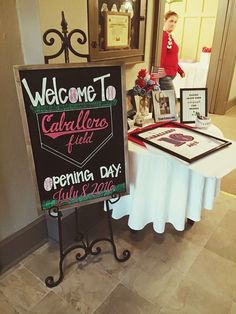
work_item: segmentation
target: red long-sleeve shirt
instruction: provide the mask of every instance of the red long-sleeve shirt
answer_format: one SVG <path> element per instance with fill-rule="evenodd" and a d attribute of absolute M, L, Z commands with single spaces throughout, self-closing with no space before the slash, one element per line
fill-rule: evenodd
<path fill-rule="evenodd" d="M 172 35 L 165 31 L 163 31 L 162 45 L 162 49 L 160 66 L 164 68 L 167 76 L 175 76 L 178 72 L 181 76 L 183 72 L 184 74 L 184 72 L 178 63 L 178 53 L 179 49 L 177 45 L 172 37 Z"/>

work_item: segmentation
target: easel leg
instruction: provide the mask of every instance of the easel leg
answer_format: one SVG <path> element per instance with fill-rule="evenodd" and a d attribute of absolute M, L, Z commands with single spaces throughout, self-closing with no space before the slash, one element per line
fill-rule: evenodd
<path fill-rule="evenodd" d="M 124 250 L 122 254 L 123 254 L 123 258 L 119 258 L 117 255 L 116 247 L 115 244 L 113 234 L 112 224 L 111 219 L 111 212 L 109 206 L 109 202 L 107 199 L 106 204 L 106 209 L 108 224 L 110 235 L 111 240 L 110 242 L 112 245 L 114 256 L 119 262 L 123 262 L 127 260 L 130 256 L 130 252 L 128 250 Z"/>
<path fill-rule="evenodd" d="M 64 260 L 68 253 L 76 249 L 82 249 L 84 252 L 84 254 L 78 253 L 76 255 L 76 261 L 82 261 L 89 255 L 96 255 L 102 252 L 100 247 L 93 248 L 98 242 L 105 241 L 111 243 L 113 249 L 113 253 L 116 260 L 120 262 L 124 262 L 129 259 L 130 255 L 130 250 L 124 250 L 121 257 L 117 257 L 117 251 L 116 246 L 114 241 L 112 225 L 111 214 L 109 204 L 113 204 L 118 201 L 120 197 L 119 197 L 114 201 L 110 200 L 106 201 L 106 212 L 109 230 L 109 238 L 100 238 L 93 241 L 90 244 L 86 235 L 86 242 L 84 239 L 84 235 L 79 232 L 78 225 L 78 208 L 75 208 L 75 224 L 77 237 L 76 241 L 80 241 L 81 244 L 72 245 L 68 249 L 64 250 L 63 249 L 62 223 L 62 213 L 58 207 L 55 207 L 49 210 L 49 215 L 55 218 L 57 218 L 58 222 L 59 246 L 60 251 L 59 270 L 59 277 L 55 282 L 53 276 L 48 276 L 45 280 L 46 286 L 51 288 L 56 286 L 64 279 L 63 264 Z"/>
<path fill-rule="evenodd" d="M 59 244 L 60 255 L 59 266 L 59 277 L 57 281 L 54 281 L 54 277 L 50 276 L 45 279 L 46 286 L 49 287 L 54 287 L 58 285 L 63 279 L 64 278 L 63 267 L 63 261 L 65 257 L 65 255 L 63 254 L 62 229 L 62 220 L 61 222 L 62 216 L 62 212 L 58 209 L 53 212 L 57 213 L 58 225 Z"/>

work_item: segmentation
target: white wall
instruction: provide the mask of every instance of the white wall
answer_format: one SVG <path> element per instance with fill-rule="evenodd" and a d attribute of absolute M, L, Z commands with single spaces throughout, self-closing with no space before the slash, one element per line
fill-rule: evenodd
<path fill-rule="evenodd" d="M 1 103 L 0 126 L 0 141 L 1 145 L 0 166 L 0 240 L 5 238 L 34 221 L 38 216 L 35 203 L 34 190 L 30 174 L 25 143 L 20 115 L 15 83 L 13 73 L 13 65 L 24 63 L 18 22 L 16 8 L 15 0 L 0 1 L 0 57 L 1 61 L 0 78 L 0 95 Z"/>
<path fill-rule="evenodd" d="M 234 72 L 232 80 L 230 92 L 229 97 L 229 101 L 235 99 L 236 99 L 236 65 L 234 68 Z"/>
<path fill-rule="evenodd" d="M 42 48 L 42 37 L 40 28 L 39 19 L 38 0 L 17 0 L 16 2 L 18 18 L 20 30 L 23 53 L 25 64 L 40 64 L 44 63 L 44 60 Z"/>
<path fill-rule="evenodd" d="M 41 38 L 46 30 L 53 28 L 59 30 L 61 33 L 61 12 L 64 11 L 65 18 L 68 24 L 68 32 L 74 29 L 82 29 L 88 36 L 87 9 L 87 0 L 68 0 L 70 1 L 62 0 L 37 0 L 39 9 L 40 20 Z M 56 40 L 52 47 L 43 44 L 43 55 L 50 55 L 54 54 L 58 52 L 61 46 L 61 41 L 58 35 L 52 35 L 46 38 L 48 39 L 52 37 Z M 88 42 L 83 45 L 79 45 L 77 42 L 78 37 L 75 33 L 71 38 L 72 46 L 73 48 L 83 54 L 88 54 Z M 71 53 L 69 51 L 70 62 L 87 62 L 86 58 L 79 58 Z M 64 56 L 63 54 L 55 59 L 50 60 L 50 63 L 64 63 Z"/>

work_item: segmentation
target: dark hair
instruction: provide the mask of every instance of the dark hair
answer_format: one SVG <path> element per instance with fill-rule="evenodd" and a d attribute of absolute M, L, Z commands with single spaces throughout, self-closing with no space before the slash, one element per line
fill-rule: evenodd
<path fill-rule="evenodd" d="M 169 19 L 171 16 L 175 16 L 177 19 L 179 17 L 177 13 L 173 11 L 169 11 L 167 12 L 166 12 L 164 16 L 165 20 Z"/>

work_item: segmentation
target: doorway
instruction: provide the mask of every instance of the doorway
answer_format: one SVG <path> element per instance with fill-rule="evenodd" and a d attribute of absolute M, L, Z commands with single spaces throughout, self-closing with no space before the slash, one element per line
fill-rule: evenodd
<path fill-rule="evenodd" d="M 229 44 L 232 46 L 232 37 L 236 30 L 236 0 L 218 0 L 218 6 L 215 5 L 217 1 L 209 0 L 194 1 L 192 0 L 182 0 L 184 1 L 157 1 L 155 9 L 158 17 L 157 30 L 157 37 L 152 39 L 156 42 L 153 53 L 153 63 L 158 64 L 160 59 L 164 13 L 170 9 L 177 12 L 180 16 L 174 37 L 177 43 L 181 46 L 180 53 L 180 60 L 185 62 L 182 66 L 184 70 L 188 69 L 185 82 L 180 78 L 175 78 L 176 83 L 178 89 L 187 85 L 193 85 L 187 87 L 208 87 L 208 112 L 223 114 L 228 108 L 228 100 L 235 62 L 236 54 L 236 46 L 230 49 L 226 49 Z M 201 60 L 203 46 L 207 46 L 212 49 L 211 58 Z M 224 74 L 224 81 L 222 81 L 222 76 L 225 71 L 228 75 Z M 221 63 L 226 63 L 227 69 Z M 188 49 L 191 43 L 192 48 Z M 171 4 L 166 3 L 171 2 Z"/>

